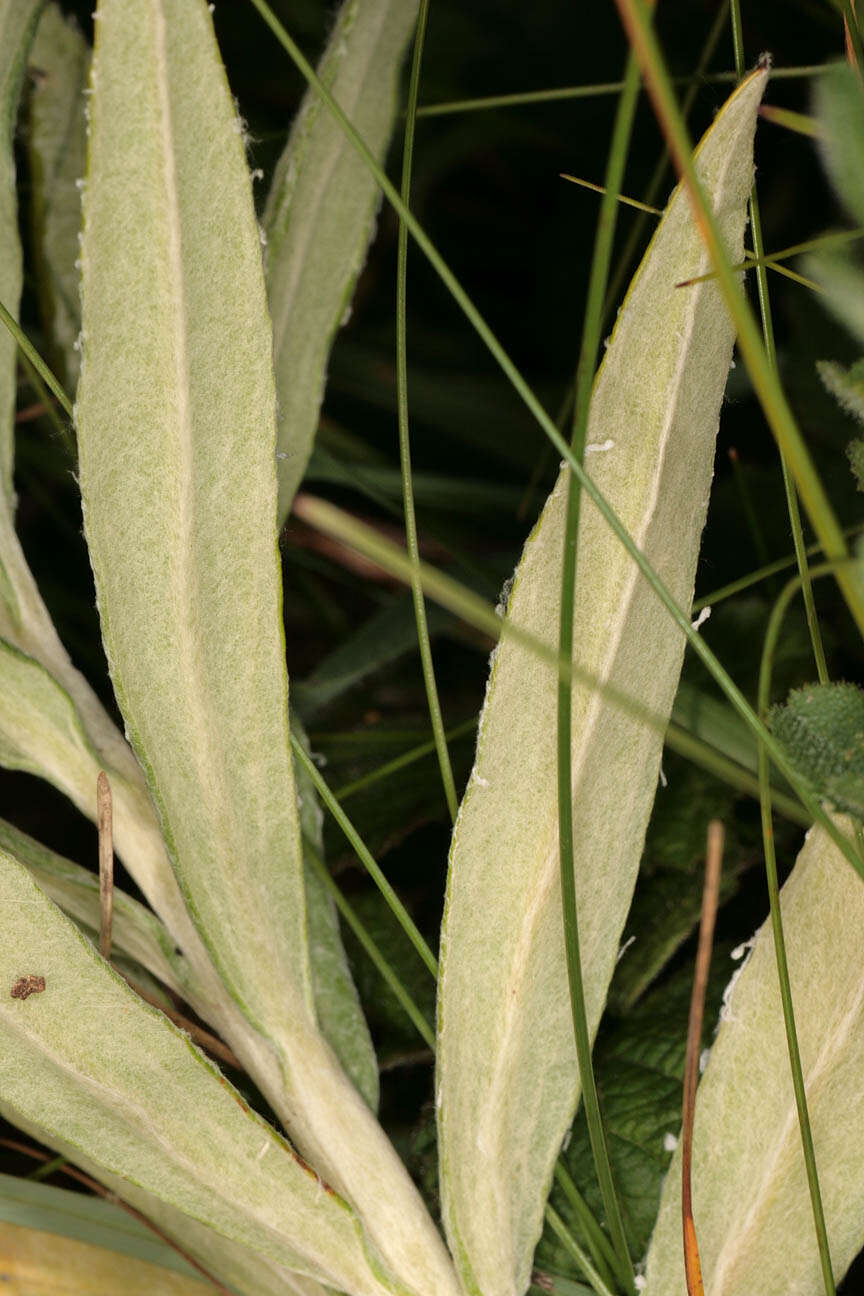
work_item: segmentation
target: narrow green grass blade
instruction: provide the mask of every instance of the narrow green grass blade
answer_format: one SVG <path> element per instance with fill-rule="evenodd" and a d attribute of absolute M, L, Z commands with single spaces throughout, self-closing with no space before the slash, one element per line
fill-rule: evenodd
<path fill-rule="evenodd" d="M 81 1152 L 86 1161 L 152 1194 L 228 1239 L 299 1273 L 347 1291 L 378 1296 L 397 1291 L 354 1214 L 259 1116 L 254 1115 L 219 1073 L 161 1013 L 144 1005 L 38 889 L 24 867 L 5 853 L 0 858 L 0 876 L 5 938 L 0 959 L 0 978 L 7 989 L 0 998 L 0 1099 L 4 1108 Z M 26 996 L 11 996 L 7 990 L 26 976 L 42 978 L 38 989 Z"/>
<path fill-rule="evenodd" d="M 274 176 L 263 217 L 267 289 L 273 323 L 273 346 L 278 397 L 279 521 L 284 521 L 307 464 L 315 435 L 331 345 L 350 310 L 350 300 L 372 235 L 379 200 L 377 186 L 314 90 L 308 89 Z M 383 162 L 395 121 L 399 73 L 417 17 L 417 0 L 344 0 L 317 72 L 375 155 Z"/>
<path fill-rule="evenodd" d="M 509 1296 L 526 1286 L 552 1168 L 578 1099 L 575 1049 L 567 997 L 558 858 L 555 729 L 557 674 L 506 637 L 495 654 L 472 775 L 454 832 L 441 950 L 437 1095 L 443 1217 L 468 1292 Z M 731 359 L 733 333 L 715 284 L 705 296 L 683 294 L 673 285 L 708 262 L 685 192 L 677 189 L 623 305 L 592 396 L 587 443 L 613 445 L 596 457 L 595 482 L 680 605 L 689 605 L 711 477 L 719 409 Z M 589 1029 L 596 1031 L 628 908 L 658 777 L 662 740 L 655 728 L 612 706 L 599 686 L 573 688 L 573 801 L 576 884 Z M 650 713 L 669 716 L 682 658 L 681 637 L 587 495 L 583 498 L 575 601 L 574 664 L 629 695 Z M 733 256 L 740 255 L 752 168 L 752 139 L 766 75 L 758 72 L 733 95 L 700 146 L 697 162 Z M 526 547 L 511 596 L 506 619 L 541 641 L 556 642 L 568 472 L 564 471 Z"/>
<path fill-rule="evenodd" d="M 16 181 L 13 138 L 21 85 L 29 51 L 44 0 L 0 0 L 0 300 L 16 318 L 22 282 L 21 252 L 18 231 Z M 13 427 L 16 393 L 16 344 L 5 329 L 0 329 L 0 489 L 8 502 L 13 500 L 12 471 L 14 454 Z"/>
<path fill-rule="evenodd" d="M 426 610 L 419 565 L 419 549 L 411 461 L 408 394 L 407 349 L 407 294 L 408 230 L 404 221 L 400 221 L 397 248 L 396 322 L 397 404 L 404 518 L 407 547 L 412 567 L 412 590 L 418 643 L 430 717 L 446 803 L 452 820 L 456 818 L 458 802 L 435 675 Z M 413 56 L 407 107 L 400 193 L 406 208 L 410 208 L 410 201 L 414 140 L 422 56 L 428 15 L 428 0 L 421 0 Z"/>
<path fill-rule="evenodd" d="M 759 1291 L 784 1296 L 823 1291 L 822 1272 L 813 1224 L 778 986 L 773 936 L 767 921 L 744 968 L 727 990 L 720 1027 L 698 1090 L 694 1136 L 693 1199 L 705 1287 L 714 1296 L 750 1296 Z M 864 1092 L 860 1080 L 864 1064 L 864 987 L 861 976 L 861 933 L 864 922 L 864 887 L 820 827 L 813 828 L 780 897 L 804 1076 L 834 1271 L 839 1281 L 864 1242 Z M 685 1296 L 681 1248 L 680 1153 L 676 1153 L 665 1185 L 656 1227 L 648 1254 L 646 1296 Z"/>
<path fill-rule="evenodd" d="M 825 1296 L 834 1296 L 836 1290 L 820 1182 L 816 1163 L 812 1129 L 790 978 L 786 937 L 782 914 L 769 786 L 769 761 L 763 744 L 759 744 L 760 801 L 764 855 L 770 908 L 770 920 L 795 1105 Z M 811 576 L 833 575 L 831 564 L 825 564 L 788 582 L 775 604 L 766 630 L 759 676 L 758 703 L 760 715 L 766 716 L 770 706 L 771 680 L 781 626 L 790 602 L 800 588 L 804 593 L 809 589 Z"/>
<path fill-rule="evenodd" d="M 850 568 L 841 564 L 847 553 L 843 533 L 774 369 L 770 365 L 752 312 L 740 293 L 738 277 L 723 245 L 716 216 L 712 213 L 691 161 L 689 136 L 679 110 L 666 66 L 643 0 L 616 0 L 627 34 L 639 58 L 661 124 L 678 171 L 688 189 L 726 306 L 735 323 L 738 345 L 771 430 L 784 455 L 814 529 L 829 559 L 838 563 L 837 580 L 859 631 L 864 632 L 864 589 Z"/>
<path fill-rule="evenodd" d="M 64 17 L 58 5 L 51 0 L 40 21 L 30 57 L 34 83 L 29 97 L 28 150 L 32 189 L 31 218 L 39 297 L 43 323 L 51 344 L 49 354 L 52 366 L 69 392 L 76 389 L 80 360 L 77 344 L 81 317 L 77 262 L 81 224 L 81 195 L 79 183 L 85 172 L 86 148 L 86 100 L 84 94 L 89 74 L 90 50 L 75 21 Z"/>
<path fill-rule="evenodd" d="M 811 586 L 805 543 L 801 522 L 798 494 L 783 449 L 779 447 L 780 460 L 790 526 L 802 587 L 806 615 L 818 676 L 823 683 L 827 679 L 827 668 L 824 649 Z M 776 374 L 778 367 L 767 271 L 763 260 L 765 252 L 757 187 L 755 181 L 750 199 L 750 229 L 754 255 L 759 263 L 755 270 L 766 359 L 772 371 Z M 740 0 L 732 0 L 731 10 L 736 67 L 740 76 L 744 76 L 745 70 Z M 767 553 L 759 552 L 761 564 L 767 563 Z M 754 515 L 755 534 L 759 535 L 758 520 Z M 742 491 L 747 489 L 742 477 Z"/>

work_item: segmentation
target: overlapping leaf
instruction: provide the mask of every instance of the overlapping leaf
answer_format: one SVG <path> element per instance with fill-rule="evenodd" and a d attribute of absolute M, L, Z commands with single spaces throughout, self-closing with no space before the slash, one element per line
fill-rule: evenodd
<path fill-rule="evenodd" d="M 556 673 L 524 648 L 504 640 L 494 658 L 473 773 L 454 833 L 442 943 L 437 1096 L 444 1224 L 467 1291 L 484 1296 L 515 1296 L 526 1289 L 552 1168 L 577 1100 L 577 1067 L 568 999 L 558 869 L 555 736 Z M 674 285 L 709 268 L 686 192 L 676 191 L 621 310 L 593 395 L 587 441 L 605 448 L 590 461 L 596 482 L 680 603 L 689 604 L 710 482 L 719 409 L 731 357 L 733 329 L 713 282 L 682 290 Z M 589 1026 L 596 1029 L 616 957 L 657 781 L 662 734 L 605 701 L 601 687 L 574 687 L 573 797 L 576 881 Z M 575 611 L 575 659 L 580 667 L 621 690 L 653 714 L 669 715 L 677 682 L 684 640 L 588 500 L 582 506 Z M 698 164 L 734 260 L 741 256 L 756 114 L 766 75 L 758 71 L 736 91 L 700 146 Z M 517 568 L 507 616 L 549 644 L 556 643 L 567 479 L 563 472 Z"/>
<path fill-rule="evenodd" d="M 35 884 L 25 868 L 4 852 L 0 857 L 0 881 L 5 937 L 0 955 L 0 1090 L 4 1109 L 61 1140 L 92 1165 L 147 1192 L 231 1241 L 299 1273 L 352 1293 L 382 1296 L 395 1290 L 355 1215 L 263 1120 L 253 1114 L 221 1076 L 162 1014 L 142 1003 Z M 13 997 L 8 990 L 25 977 L 40 978 L 41 988 L 28 995 Z"/>
<path fill-rule="evenodd" d="M 222 1025 L 229 1040 L 316 1169 L 360 1211 L 371 1238 L 405 1286 L 446 1293 L 456 1286 L 452 1266 L 421 1200 L 380 1127 L 340 1068 L 317 1026 L 312 1000 L 302 858 L 290 752 L 276 520 L 275 399 L 260 244 L 240 131 L 204 0 L 102 0 L 97 16 L 82 268 L 83 350 L 77 417 L 85 524 L 114 690 L 150 787 L 176 874 L 197 930 L 244 1020 L 261 1034 L 251 1040 L 236 1019 Z"/>
<path fill-rule="evenodd" d="M 770 925 L 763 925 L 748 962 L 727 994 L 723 1019 L 697 1094 L 693 1162 L 693 1206 L 706 1292 L 713 1296 L 745 1296 L 769 1291 L 779 1296 L 815 1296 L 824 1290 L 801 1147 Z M 864 1060 L 864 983 L 861 976 L 861 933 L 864 928 L 864 886 L 822 829 L 812 829 L 782 895 L 782 909 L 796 1021 L 833 1267 L 838 1281 L 864 1242 L 864 1092 L 860 1083 Z M 685 1296 L 681 1240 L 680 1161 L 676 1154 L 669 1173 L 647 1261 L 647 1296 Z"/>
<path fill-rule="evenodd" d="M 337 330 L 344 321 L 373 230 L 379 197 L 377 186 L 314 90 L 308 90 L 275 173 L 264 215 L 266 280 L 273 323 L 273 343 L 279 406 L 279 520 L 284 521 L 308 461 L 317 424 L 330 348 Z M 377 158 L 385 155 L 396 115 L 398 77 L 417 14 L 417 0 L 344 0 L 317 72 Z"/>

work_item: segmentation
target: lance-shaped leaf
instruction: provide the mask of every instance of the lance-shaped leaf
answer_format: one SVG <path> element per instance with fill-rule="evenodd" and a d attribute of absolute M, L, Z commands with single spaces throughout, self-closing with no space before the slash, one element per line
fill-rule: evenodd
<path fill-rule="evenodd" d="M 360 1211 L 374 1241 L 407 1287 L 444 1294 L 455 1289 L 455 1273 L 421 1199 L 379 1125 L 337 1064 L 317 1027 L 312 1006 L 301 849 L 290 754 L 276 521 L 275 414 L 271 343 L 256 222 L 240 130 L 204 0 L 102 0 L 97 16 L 82 264 L 83 350 L 77 419 L 84 514 L 109 665 L 125 724 L 147 775 L 173 865 L 198 931 L 238 1008 L 261 1033 L 258 1043 L 237 1037 L 237 1022 L 221 1023 L 226 1038 L 253 1074 L 305 1156 Z"/>
<path fill-rule="evenodd" d="M 345 317 L 373 230 L 379 198 L 377 185 L 312 87 L 308 90 L 276 169 L 264 213 L 265 269 L 273 329 L 273 343 L 278 396 L 279 520 L 284 521 L 307 464 L 316 430 L 330 348 Z M 417 0 L 344 0 L 317 72 L 374 154 L 383 160 L 395 120 L 399 71 L 417 17 Z"/>
<path fill-rule="evenodd" d="M 473 772 L 454 832 L 442 942 L 437 1091 L 443 1211 L 447 1233 L 467 1291 L 485 1296 L 514 1296 L 526 1289 L 553 1165 L 578 1100 L 577 1068 L 568 996 L 559 881 L 556 774 L 556 672 L 523 647 L 505 639 L 494 658 Z M 593 478 L 681 604 L 689 606 L 711 478 L 719 410 L 731 358 L 734 331 L 712 281 L 681 290 L 675 284 L 710 269 L 685 192 L 679 188 L 672 198 L 623 306 L 593 392 L 587 441 L 601 449 L 589 459 Z M 654 716 L 669 716 L 685 641 L 590 501 L 583 498 L 574 621 L 574 661 L 601 682 L 599 688 L 576 684 L 573 691 L 573 799 L 576 882 L 588 1024 L 595 1030 L 613 970 L 658 778 L 663 732 L 605 699 L 602 684 L 612 685 Z M 756 115 L 766 77 L 761 71 L 747 80 L 726 105 L 700 146 L 697 163 L 734 260 L 741 257 Z M 509 620 L 551 645 L 556 643 L 568 475 L 563 472 L 523 553 L 508 606 Z"/>
<path fill-rule="evenodd" d="M 31 217 L 41 311 L 50 345 L 50 357 L 55 371 L 73 392 L 77 382 L 79 357 L 76 346 L 80 325 L 79 275 L 77 265 L 81 219 L 80 183 L 84 175 L 86 148 L 86 111 L 84 94 L 89 73 L 90 50 L 73 19 L 66 19 L 52 0 L 41 17 L 31 52 L 33 86 L 29 99 L 28 148 L 32 186 Z"/>
<path fill-rule="evenodd" d="M 22 79 L 30 46 L 44 0 L 0 0 L 0 301 L 17 319 L 22 277 L 21 254 L 18 233 L 13 136 Z M 0 489 L 9 502 L 12 498 L 12 473 L 13 453 L 12 422 L 15 405 L 16 343 L 5 327 L 0 327 Z"/>
<path fill-rule="evenodd" d="M 816 1296 L 824 1290 L 804 1164 L 781 1007 L 772 931 L 768 922 L 759 931 L 750 958 L 728 989 L 721 1023 L 697 1096 L 692 1168 L 693 1208 L 706 1293 L 710 1296 L 745 1296 L 769 1291 L 779 1296 Z M 864 929 L 864 886 L 823 830 L 814 827 L 780 896 L 797 1030 L 833 1268 L 838 1283 L 864 1242 L 864 984 L 861 974 L 861 934 Z M 680 1158 L 677 1154 L 670 1168 L 647 1261 L 648 1296 L 684 1296 L 686 1290 L 681 1245 Z"/>
<path fill-rule="evenodd" d="M 241 135 L 205 5 L 196 0 L 104 0 L 97 13 L 82 261 L 83 357 L 76 414 L 84 518 L 110 670 L 127 731 L 143 765 L 181 888 L 222 978 L 251 1021 L 280 1038 L 287 1018 L 309 1016 L 311 1007 L 299 836 L 290 752 L 275 514 L 275 404 L 259 241 Z"/>
<path fill-rule="evenodd" d="M 351 1293 L 379 1296 L 396 1291 L 353 1211 L 290 1148 L 269 1125 L 249 1109 L 223 1077 L 163 1015 L 140 1001 L 38 887 L 23 866 L 4 852 L 0 856 L 0 899 L 4 916 L 4 940 L 0 958 L 0 1098 L 5 1109 L 79 1150 L 89 1163 L 140 1188 L 230 1240 L 291 1270 Z"/>

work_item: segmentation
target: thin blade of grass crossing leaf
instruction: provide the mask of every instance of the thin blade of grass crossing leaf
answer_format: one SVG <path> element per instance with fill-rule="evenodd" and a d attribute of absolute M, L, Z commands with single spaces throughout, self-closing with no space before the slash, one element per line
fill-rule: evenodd
<path fill-rule="evenodd" d="M 0 300 L 17 319 L 22 280 L 22 266 L 18 227 L 15 160 L 13 150 L 13 137 L 22 80 L 28 54 L 44 0 L 0 0 Z M 12 468 L 14 454 L 13 423 L 16 395 L 16 343 L 5 328 L 0 327 L 0 488 L 8 501 L 13 499 Z"/>
<path fill-rule="evenodd" d="M 514 1296 L 526 1287 L 552 1168 L 578 1098 L 560 907 L 555 789 L 555 673 L 528 651 L 505 640 L 495 652 L 473 772 L 454 832 L 442 942 L 437 1091 L 443 1212 L 447 1231 L 467 1291 L 488 1296 Z M 596 457 L 595 480 L 680 602 L 689 604 L 710 482 L 719 409 L 731 357 L 733 330 L 715 286 L 698 297 L 673 285 L 708 266 L 685 191 L 674 195 L 619 314 L 618 323 L 594 389 L 587 443 L 613 446 Z M 659 733 L 605 702 L 598 690 L 574 686 L 574 835 L 584 977 L 590 1028 L 596 1029 L 618 950 L 658 776 L 662 740 Z M 684 641 L 587 499 L 580 526 L 574 657 L 579 666 L 624 691 L 652 713 L 669 715 L 677 683 Z M 757 72 L 731 98 L 700 146 L 699 165 L 733 257 L 741 256 L 746 200 L 752 178 L 752 138 L 766 75 Z M 562 473 L 518 567 L 507 616 L 549 644 L 556 641 L 566 480 Z"/>
<path fill-rule="evenodd" d="M 315 434 L 331 344 L 346 314 L 374 227 L 379 200 L 378 187 L 315 92 L 308 89 L 277 167 L 264 212 L 265 269 L 273 327 L 274 358 L 279 406 L 278 427 L 279 521 L 284 522 L 307 463 Z M 417 0 L 344 0 L 318 72 L 377 158 L 384 158 L 395 120 L 399 74 L 417 14 Z"/>
<path fill-rule="evenodd" d="M 693 1198 L 706 1290 L 712 1296 L 749 1296 L 760 1290 L 782 1296 L 813 1296 L 823 1288 L 793 1092 L 770 923 L 765 922 L 745 966 L 727 989 L 720 1028 L 698 1091 L 694 1137 Z M 800 1049 L 834 1273 L 838 1283 L 864 1242 L 864 1093 L 860 1081 L 864 1063 L 864 984 L 861 977 L 861 932 L 864 927 L 864 886 L 822 830 L 814 827 L 780 896 Z M 685 1290 L 680 1238 L 680 1164 L 677 1153 L 667 1178 L 647 1262 L 647 1296 L 683 1296 Z"/>
<path fill-rule="evenodd" d="M 5 1108 L 81 1152 L 88 1162 L 145 1190 L 227 1238 L 297 1272 L 353 1293 L 382 1296 L 395 1290 L 355 1215 L 259 1116 L 254 1115 L 222 1076 L 164 1016 L 141 1002 L 35 884 L 25 868 L 4 852 L 0 857 L 0 895 L 5 916 L 3 949 L 0 953 L 0 1098 Z M 40 978 L 40 987 L 28 995 L 8 993 L 23 977 Z"/>
<path fill-rule="evenodd" d="M 174 868 L 195 926 L 238 1010 L 260 1035 L 238 1039 L 238 1021 L 220 1022 L 221 1033 L 251 1072 L 302 1152 L 362 1215 L 370 1235 L 406 1288 L 451 1293 L 457 1281 L 443 1243 L 395 1151 L 338 1064 L 315 1021 L 309 964 L 302 856 L 291 761 L 276 521 L 275 397 L 260 244 L 241 135 L 204 0 L 103 0 L 97 12 L 82 263 L 83 350 L 77 417 L 83 510 L 109 666 L 121 711 L 150 787 Z"/>
<path fill-rule="evenodd" d="M 79 184 L 85 173 L 86 143 L 86 104 L 84 93 L 89 73 L 90 49 L 73 19 L 66 19 L 52 0 L 41 17 L 29 60 L 33 71 L 33 86 L 29 96 L 28 151 L 32 189 L 31 218 L 41 312 L 50 344 L 49 360 L 70 393 L 76 388 L 79 366 L 77 344 L 81 317 L 77 261 L 81 223 L 81 194 Z"/>
<path fill-rule="evenodd" d="M 95 873 L 54 852 L 4 820 L 0 819 L 0 848 L 13 855 L 26 866 L 42 890 L 70 917 L 95 937 L 99 930 L 99 880 Z M 165 985 L 181 994 L 186 975 L 178 975 L 177 966 L 183 962 L 167 929 L 153 913 L 121 888 L 114 886 L 113 946 L 115 950 L 142 965 Z"/>
<path fill-rule="evenodd" d="M 341 938 L 338 915 L 332 898 L 314 866 L 307 858 L 304 844 L 304 877 L 307 911 L 307 923 L 314 996 L 318 1021 L 323 1034 L 328 1039 L 347 1073 L 372 1110 L 377 1111 L 379 1096 L 378 1065 L 368 1028 L 351 975 Z M 319 857 L 323 859 L 323 815 L 313 782 L 301 764 L 295 760 L 294 767 L 302 839 L 311 842 Z M 297 717 L 292 714 L 291 727 L 305 748 L 309 750 L 308 739 Z"/>

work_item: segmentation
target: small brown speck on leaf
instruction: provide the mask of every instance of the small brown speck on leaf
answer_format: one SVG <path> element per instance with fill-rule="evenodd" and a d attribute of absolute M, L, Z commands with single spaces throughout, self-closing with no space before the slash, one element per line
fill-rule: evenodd
<path fill-rule="evenodd" d="M 34 993 L 42 993 L 46 987 L 45 976 L 31 974 L 21 977 L 14 983 L 11 989 L 11 997 L 24 1000 Z"/>

